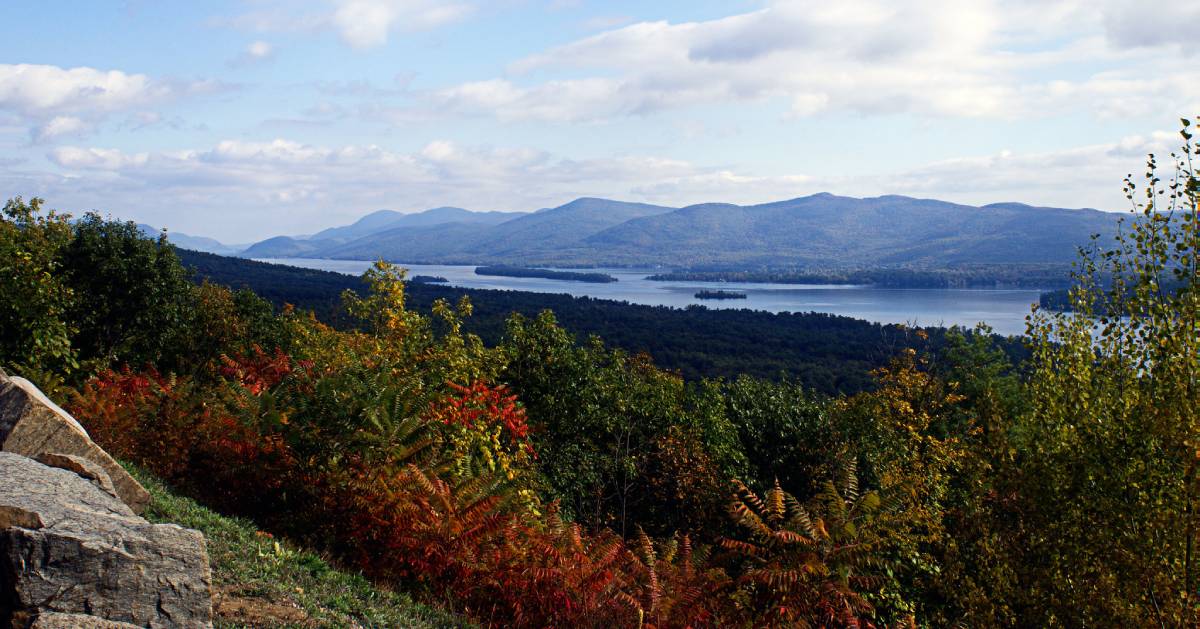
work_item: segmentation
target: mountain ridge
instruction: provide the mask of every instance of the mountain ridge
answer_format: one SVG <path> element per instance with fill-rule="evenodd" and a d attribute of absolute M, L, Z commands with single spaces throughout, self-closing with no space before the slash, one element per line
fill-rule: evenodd
<path fill-rule="evenodd" d="M 860 198 L 822 193 L 751 205 L 712 202 L 673 207 L 584 196 L 559 206 L 530 212 L 475 212 L 447 206 L 407 215 L 384 209 L 366 215 L 349 225 L 331 227 L 309 237 L 276 236 L 253 244 L 238 255 L 254 258 L 309 257 L 340 259 L 382 259 L 406 263 L 505 264 L 548 266 L 645 266 L 687 268 L 848 268 L 891 267 L 940 268 L 960 264 L 1064 264 L 1074 260 L 1076 248 L 1087 243 L 1092 234 L 1111 235 L 1119 215 L 1089 208 L 1069 209 L 1005 202 L 977 206 L 894 194 Z"/>
<path fill-rule="evenodd" d="M 414 213 L 403 213 L 392 210 L 379 210 L 366 215 L 349 225 L 329 228 L 316 233 L 308 239 L 313 240 L 325 240 L 338 238 L 348 241 L 374 232 L 407 226 L 425 226 L 456 222 L 471 223 L 496 224 L 517 218 L 528 213 L 520 212 L 477 212 L 451 206 L 442 206 Z"/>

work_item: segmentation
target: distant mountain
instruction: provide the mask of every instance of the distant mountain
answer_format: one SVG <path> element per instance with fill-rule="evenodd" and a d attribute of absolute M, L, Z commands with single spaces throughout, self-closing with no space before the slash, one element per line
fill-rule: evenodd
<path fill-rule="evenodd" d="M 382 258 L 395 261 L 469 262 L 487 234 L 494 226 L 466 223 L 450 223 L 437 225 L 395 228 L 346 243 L 333 245 L 322 250 L 318 257 L 342 259 L 372 260 Z"/>
<path fill-rule="evenodd" d="M 332 257 L 345 243 L 353 243 L 363 239 L 374 239 L 399 229 L 415 229 L 419 235 L 425 228 L 445 226 L 455 233 L 459 230 L 458 225 L 487 227 L 528 215 L 522 212 L 475 212 L 455 207 L 439 207 L 419 212 L 406 214 L 390 210 L 380 210 L 369 214 L 349 225 L 329 228 L 307 237 L 278 236 L 253 244 L 241 252 L 242 257 L 258 258 L 307 257 Z M 378 257 L 369 254 L 374 248 L 350 247 L 349 251 L 360 252 L 368 258 Z"/>
<path fill-rule="evenodd" d="M 529 266 L 636 266 L 732 268 L 830 268 L 905 267 L 934 268 L 975 264 L 1064 264 L 1074 259 L 1077 246 L 1086 244 L 1092 233 L 1110 235 L 1119 215 L 1095 210 L 1034 207 L 1018 203 L 998 203 L 980 207 L 893 195 L 859 199 L 823 193 L 810 196 L 751 206 L 711 203 L 678 208 L 584 197 L 561 206 L 525 214 L 473 213 L 457 208 L 439 208 L 411 216 L 378 211 L 349 226 L 327 230 L 307 239 L 277 237 L 254 245 L 242 254 L 246 257 L 317 257 L 343 259 L 382 259 L 413 263 L 509 264 Z"/>
<path fill-rule="evenodd" d="M 328 241 L 315 241 L 295 238 L 287 236 L 277 236 L 254 244 L 237 254 L 242 257 L 253 258 L 313 257 L 319 257 L 319 253 L 327 245 Z"/>
<path fill-rule="evenodd" d="M 177 247 L 191 250 L 224 255 L 235 255 L 245 247 L 238 245 L 226 245 L 212 238 L 193 236 L 183 233 L 167 231 L 168 240 Z M 138 227 L 146 236 L 156 237 L 161 233 L 160 229 L 139 222 Z"/>
<path fill-rule="evenodd" d="M 335 239 L 344 242 L 400 227 L 419 227 L 450 223 L 466 223 L 494 225 L 526 215 L 522 212 L 475 212 L 460 208 L 446 206 L 408 214 L 387 210 L 380 210 L 367 215 L 350 225 L 326 229 L 310 237 L 311 240 L 330 240 Z"/>
<path fill-rule="evenodd" d="M 860 199 L 824 193 L 785 201 L 751 206 L 709 204 L 689 206 L 667 214 L 631 220 L 586 238 L 586 248 L 603 253 L 605 263 L 634 257 L 643 263 L 672 265 L 684 259 L 693 265 L 879 266 L 883 265 L 938 266 L 968 263 L 1065 263 L 1075 259 L 1077 245 L 1085 244 L 1092 233 L 1111 234 L 1117 215 L 1088 209 L 1038 208 L 1012 202 L 979 207 L 893 195 Z"/>
<path fill-rule="evenodd" d="M 581 198 L 558 207 L 542 210 L 499 225 L 488 231 L 486 242 L 481 243 L 492 257 L 554 255 L 568 247 L 573 247 L 587 237 L 601 230 L 618 225 L 630 220 L 671 212 L 675 208 L 638 203 L 633 203 L 594 198 Z"/>
<path fill-rule="evenodd" d="M 319 246 L 315 254 L 310 252 L 304 255 L 344 259 L 386 259 L 409 262 L 471 262 L 480 261 L 519 262 L 527 258 L 544 259 L 560 255 L 592 234 L 631 219 L 674 211 L 669 207 L 591 198 L 581 198 L 561 206 L 521 215 L 510 220 L 491 225 L 481 221 L 395 227 L 348 242 Z M 258 254 L 259 248 L 246 251 L 246 257 L 268 257 Z"/>

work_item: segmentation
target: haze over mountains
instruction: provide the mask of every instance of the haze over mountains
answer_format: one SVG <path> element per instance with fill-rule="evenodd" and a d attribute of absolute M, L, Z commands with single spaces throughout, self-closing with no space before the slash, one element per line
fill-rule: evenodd
<path fill-rule="evenodd" d="M 1034 207 L 1017 203 L 999 203 L 980 207 L 894 195 L 860 199 L 823 193 L 784 201 L 748 206 L 713 203 L 678 208 L 583 197 L 564 205 L 529 213 L 472 212 L 459 208 L 442 207 L 413 214 L 377 211 L 350 225 L 331 228 L 307 237 L 280 236 L 253 244 L 238 255 L 255 258 L 314 257 L 337 259 L 383 259 L 406 263 L 511 264 L 561 266 L 603 266 L 820 267 L 910 266 L 932 268 L 961 264 L 1066 263 L 1075 259 L 1076 249 L 1096 233 L 1111 235 L 1120 215 L 1095 210 Z M 178 245 L 188 247 L 171 234 Z"/>
<path fill-rule="evenodd" d="M 184 233 L 171 231 L 168 235 L 169 242 L 180 248 L 224 255 L 237 255 L 246 249 L 246 245 L 230 245 L 222 243 L 215 239 L 207 237 L 189 235 Z M 146 237 L 157 238 L 162 231 L 161 229 L 144 223 L 137 223 L 139 229 Z"/>

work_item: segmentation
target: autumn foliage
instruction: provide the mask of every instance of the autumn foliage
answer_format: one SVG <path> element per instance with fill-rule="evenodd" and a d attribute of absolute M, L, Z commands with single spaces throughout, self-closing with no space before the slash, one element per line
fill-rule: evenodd
<path fill-rule="evenodd" d="M 102 446 L 220 510 L 252 518 L 265 530 L 315 547 L 383 583 L 447 607 L 484 626 L 575 627 L 1196 626 L 1200 618 L 1200 427 L 1200 289 L 1200 218 L 1189 121 L 1172 182 L 1152 181 L 1130 228 L 1112 250 L 1095 247 L 1082 258 L 1074 315 L 1035 313 L 1029 319 L 1030 359 L 1019 366 L 982 331 L 948 331 L 946 346 L 931 349 L 921 331 L 874 376 L 875 388 L 854 396 L 824 399 L 793 383 L 752 379 L 691 382 L 654 366 L 652 359 L 576 338 L 549 314 L 511 318 L 503 344 L 490 348 L 463 329 L 472 304 L 438 302 L 428 314 L 406 308 L 404 272 L 381 262 L 364 277 L 368 290 L 344 295 L 349 319 L 336 329 L 308 314 L 205 283 L 141 318 L 149 328 L 125 325 L 122 313 L 143 303 L 113 285 L 81 297 L 54 279 L 62 257 L 23 250 L 71 246 L 87 259 L 107 249 L 89 246 L 104 238 L 137 240 L 133 231 L 90 220 L 79 243 L 65 219 L 38 216 L 39 203 L 9 202 L 0 229 L 0 248 L 39 270 L 2 276 L 5 336 L 0 357 L 60 398 Z M 114 294 L 118 297 L 87 329 L 42 319 Z M 169 262 L 170 250 L 131 241 L 132 264 Z M 146 295 L 161 296 L 183 273 L 169 268 Z M 119 278 L 123 265 L 111 260 L 103 266 Z"/>
<path fill-rule="evenodd" d="M 154 370 L 106 369 L 83 383 L 69 408 L 113 454 L 138 462 L 176 485 L 220 508 L 254 517 L 269 529 L 323 546 L 378 580 L 417 590 L 492 626 L 714 626 L 730 622 L 756 622 L 758 600 L 786 584 L 754 581 L 741 574 L 756 557 L 732 538 L 715 547 L 716 538 L 699 545 L 684 531 L 655 540 L 637 527 L 628 539 L 605 529 L 588 529 L 564 516 L 557 502 L 545 499 L 535 430 L 524 406 L 506 385 L 488 382 L 498 356 L 482 352 L 468 337 L 427 334 L 429 321 L 399 310 L 387 316 L 376 308 L 369 311 L 380 331 L 339 332 L 300 315 L 284 314 L 294 341 L 291 354 L 281 347 L 222 354 L 191 376 L 165 376 Z M 644 491 L 683 508 L 677 522 L 719 526 L 732 491 L 698 431 L 678 427 L 647 443 L 644 472 L 651 478 Z M 401 308 L 404 293 L 388 281 L 386 267 L 377 280 L 386 286 L 373 297 L 381 307 Z M 824 608 L 840 606 L 850 587 L 845 585 Z M 441 314 L 452 328 L 461 310 L 447 308 Z M 717 512 L 704 511 L 709 504 L 723 505 Z M 801 608 L 779 618 L 800 617 Z M 430 380 L 430 370 L 445 379 Z"/>

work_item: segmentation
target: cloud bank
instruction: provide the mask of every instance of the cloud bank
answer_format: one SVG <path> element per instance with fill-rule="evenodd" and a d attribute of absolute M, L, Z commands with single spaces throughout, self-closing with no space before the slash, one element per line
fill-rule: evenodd
<path fill-rule="evenodd" d="M 412 152 L 397 152 L 373 145 L 319 146 L 283 139 L 262 142 L 227 140 L 203 150 L 137 152 L 70 146 L 55 147 L 46 156 L 64 172 L 10 172 L 0 176 L 0 186 L 50 198 L 53 205 L 71 210 L 100 209 L 180 231 L 212 235 L 233 243 L 279 234 L 310 231 L 354 220 L 368 210 L 385 208 L 412 211 L 448 204 L 479 210 L 531 210 L 563 203 L 583 195 L 678 205 L 717 201 L 747 204 L 784 199 L 824 191 L 855 196 L 902 194 L 979 204 L 1002 201 L 1071 207 L 1091 206 L 1112 210 L 1124 208 L 1119 180 L 1148 152 L 1166 153 L 1175 143 L 1171 134 L 1160 133 L 1060 151 L 1018 154 L 1009 152 L 946 160 L 889 172 L 830 177 L 798 173 L 774 176 L 756 175 L 728 165 L 708 165 L 646 155 L 574 159 L 531 148 L 464 145 L 445 140 L 433 141 Z"/>

